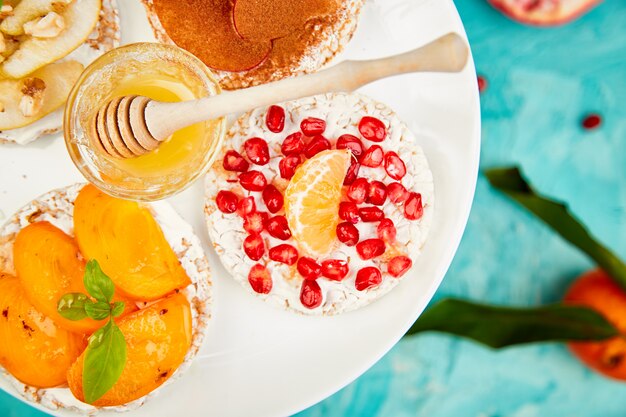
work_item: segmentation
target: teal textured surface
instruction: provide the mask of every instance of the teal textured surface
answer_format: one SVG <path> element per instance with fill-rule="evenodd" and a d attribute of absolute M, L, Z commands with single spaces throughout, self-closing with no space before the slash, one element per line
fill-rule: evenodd
<path fill-rule="evenodd" d="M 456 0 L 470 39 L 478 72 L 487 78 L 488 86 L 482 97 L 483 129 L 482 167 L 519 163 L 532 183 L 544 193 L 565 200 L 596 236 L 626 259 L 626 38 L 626 4 L 621 1 L 607 1 L 576 22 L 560 28 L 529 28 L 505 19 L 483 0 Z M 333 396 L 297 416 L 301 417 L 368 416 L 479 417 L 619 417 L 626 416 L 626 384 L 610 381 L 592 373 L 574 360 L 563 345 L 551 344 L 514 348 L 497 352 L 442 335 L 426 335 L 404 340 L 367 373 Z M 588 260 L 515 204 L 491 189 L 482 176 L 478 183 L 475 202 L 465 235 L 454 261 L 435 299 L 451 295 L 510 305 L 532 305 L 558 300 L 574 277 L 592 266 Z M 0 392 L 0 417 L 39 417 L 45 415 Z M 594 131 L 581 129 L 581 120 L 588 112 L 599 112 L 604 123 Z"/>

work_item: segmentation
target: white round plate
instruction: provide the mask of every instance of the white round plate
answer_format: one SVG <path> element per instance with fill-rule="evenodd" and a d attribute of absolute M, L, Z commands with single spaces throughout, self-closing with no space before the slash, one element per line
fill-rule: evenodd
<path fill-rule="evenodd" d="M 285 416 L 309 407 L 348 384 L 374 364 L 397 342 L 423 310 L 435 292 L 450 264 L 466 225 L 476 184 L 480 145 L 480 111 L 474 66 L 471 62 L 462 74 L 435 74 L 407 75 L 380 81 L 366 87 L 360 91 L 391 106 L 415 133 L 428 158 L 435 180 L 436 206 L 434 223 L 422 254 L 416 261 L 413 275 L 405 278 L 391 293 L 369 306 L 357 311 L 334 317 L 306 317 L 277 309 L 250 295 L 224 271 L 210 245 L 204 225 L 201 181 L 170 201 L 202 238 L 213 267 L 214 287 L 214 316 L 203 347 L 188 373 L 128 416 Z M 464 34 L 462 23 L 451 0 L 369 0 L 363 10 L 357 33 L 339 60 L 373 58 L 409 50 L 451 31 Z M 6 217 L 35 197 L 50 190 L 83 180 L 69 159 L 60 134 L 24 146 L 0 145 L 0 208 Z M 152 35 L 139 0 L 119 1 L 124 43 L 152 40 Z M 17 396 L 12 388 L 3 383 L 0 387 Z M 59 410 L 59 416 L 72 414 Z"/>

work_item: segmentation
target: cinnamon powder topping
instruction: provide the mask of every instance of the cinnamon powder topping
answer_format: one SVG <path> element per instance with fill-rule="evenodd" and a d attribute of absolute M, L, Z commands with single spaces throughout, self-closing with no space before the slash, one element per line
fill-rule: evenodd
<path fill-rule="evenodd" d="M 297 0 L 287 1 L 265 0 L 236 0 L 233 13 L 234 23 L 237 32 L 242 38 L 250 40 L 271 40 L 284 37 L 299 30 L 303 30 L 306 22 L 311 19 L 333 13 L 338 7 L 337 0 Z"/>
<path fill-rule="evenodd" d="M 272 48 L 271 41 L 256 42 L 242 39 L 236 32 L 232 21 L 233 7 L 230 0 L 154 0 L 153 5 L 163 27 L 174 43 L 195 55 L 211 68 L 228 71 L 242 71 L 251 69 L 262 63 L 267 58 Z"/>

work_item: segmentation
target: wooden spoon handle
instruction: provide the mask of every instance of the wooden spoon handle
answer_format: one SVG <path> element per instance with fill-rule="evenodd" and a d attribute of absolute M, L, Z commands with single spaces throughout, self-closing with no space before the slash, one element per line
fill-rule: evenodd
<path fill-rule="evenodd" d="M 153 102 L 148 105 L 145 112 L 147 126 L 154 137 L 165 138 L 181 128 L 195 123 L 276 103 L 329 92 L 348 92 L 379 79 L 399 74 L 415 72 L 458 72 L 464 68 L 468 57 L 468 48 L 465 42 L 458 34 L 451 33 L 441 37 L 426 45 L 405 53 L 380 59 L 359 61 L 345 61 L 333 67 L 316 73 L 298 77 L 285 79 L 267 84 L 191 101 L 173 103 Z"/>

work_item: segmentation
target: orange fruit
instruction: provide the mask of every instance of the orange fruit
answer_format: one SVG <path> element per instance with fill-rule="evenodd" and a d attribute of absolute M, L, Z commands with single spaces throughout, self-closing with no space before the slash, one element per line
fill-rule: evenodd
<path fill-rule="evenodd" d="M 101 327 L 103 323 L 87 318 L 76 321 L 69 320 L 61 316 L 57 310 L 59 299 L 67 293 L 80 293 L 87 294 L 83 281 L 85 268 L 85 263 L 81 256 L 75 240 L 50 223 L 43 221 L 30 224 L 18 233 L 13 248 L 15 268 L 20 281 L 29 300 L 40 311 L 60 326 L 66 330 L 84 333 L 91 333 Z M 125 314 L 137 309 L 134 303 L 118 295 L 116 290 L 113 301 L 125 301 Z"/>
<path fill-rule="evenodd" d="M 83 350 L 86 344 L 84 336 L 66 331 L 59 327 L 49 318 L 45 316 L 29 302 L 18 278 L 0 272 L 0 365 L 16 378 L 25 384 L 40 388 L 54 387 L 65 383 L 67 370 Z"/>
<path fill-rule="evenodd" d="M 144 301 L 159 299 L 190 284 L 190 280 L 149 209 L 135 202 L 115 198 L 105 194 L 92 185 L 86 185 L 79 193 L 75 201 L 74 216 L 74 224 L 76 239 L 81 252 L 87 260 L 96 259 L 105 273 L 109 276 L 121 293 L 131 298 Z"/>
<path fill-rule="evenodd" d="M 587 306 L 599 312 L 623 334 L 626 333 L 626 292 L 620 287 L 603 270 L 597 269 L 588 272 L 579 277 L 568 290 L 564 298 L 565 303 Z M 626 341 L 623 337 L 619 336 L 607 340 L 595 342 L 572 342 L 568 344 L 570 349 L 579 360 L 592 369 L 606 376 L 621 380 L 626 380 Z"/>
<path fill-rule="evenodd" d="M 285 205 L 286 217 L 293 236 L 298 242 L 301 249 L 313 256 L 322 256 L 330 252 L 336 241 L 336 228 L 339 221 L 339 205 L 341 201 L 343 182 L 350 164 L 351 153 L 348 149 L 342 150 L 328 150 L 319 153 L 299 166 L 291 180 L 285 192 Z"/>
<path fill-rule="evenodd" d="M 118 381 L 100 398 L 92 404 L 96 406 L 113 406 L 125 404 L 149 394 L 165 382 L 183 362 L 192 342 L 192 321 L 190 305 L 185 296 L 179 293 L 164 299 L 142 310 L 130 314 L 121 319 L 118 324 L 127 344 L 126 363 Z M 67 373 L 68 385 L 75 397 L 84 402 L 83 381 L 83 365 L 85 354 L 84 352 L 71 366 Z"/>

